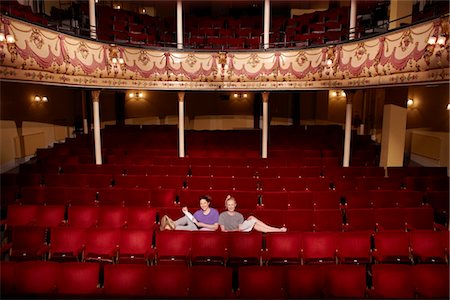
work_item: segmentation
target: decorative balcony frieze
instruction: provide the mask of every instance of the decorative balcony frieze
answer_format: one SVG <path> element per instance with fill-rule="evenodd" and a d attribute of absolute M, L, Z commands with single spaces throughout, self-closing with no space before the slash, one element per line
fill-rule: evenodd
<path fill-rule="evenodd" d="M 39 83 L 102 88 L 140 89 L 157 90 L 161 89 L 188 90 L 243 90 L 248 91 L 329 89 L 333 88 L 346 89 L 404 84 L 425 84 L 449 81 L 449 61 L 448 16 L 362 40 L 358 40 L 337 45 L 325 45 L 321 48 L 289 49 L 272 49 L 256 51 L 206 51 L 183 50 L 168 48 L 160 49 L 140 48 L 101 43 L 68 35 L 11 18 L 2 15 L 1 20 L 1 29 L 15 37 L 15 43 L 0 42 L 0 79 Z M 429 44 L 430 37 L 438 37 L 443 35 L 447 37 L 444 44 Z"/>

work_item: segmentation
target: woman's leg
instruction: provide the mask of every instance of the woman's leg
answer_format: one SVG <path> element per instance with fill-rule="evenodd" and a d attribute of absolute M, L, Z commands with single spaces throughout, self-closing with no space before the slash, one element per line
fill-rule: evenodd
<path fill-rule="evenodd" d="M 197 226 L 188 218 L 185 216 L 184 216 L 175 221 L 175 226 L 176 224 L 175 230 L 189 230 L 193 231 L 194 230 L 198 230 Z"/>
<path fill-rule="evenodd" d="M 279 228 L 270 226 L 261 221 L 255 217 L 253 216 L 251 216 L 247 219 L 251 220 L 255 220 L 256 222 L 254 226 L 254 229 L 258 231 L 266 233 L 271 232 L 285 232 L 288 230 L 284 227 Z"/>

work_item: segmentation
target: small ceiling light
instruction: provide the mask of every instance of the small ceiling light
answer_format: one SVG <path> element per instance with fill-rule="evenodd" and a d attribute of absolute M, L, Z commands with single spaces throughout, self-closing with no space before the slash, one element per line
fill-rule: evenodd
<path fill-rule="evenodd" d="M 0 42 L 4 42 L 6 41 L 8 43 L 15 43 L 15 40 L 14 35 L 10 34 L 5 35 L 2 31 L 0 34 Z"/>
<path fill-rule="evenodd" d="M 432 45 L 436 44 L 437 38 L 434 36 L 430 36 L 428 40 L 428 44 Z"/>
<path fill-rule="evenodd" d="M 436 42 L 437 44 L 441 46 L 445 45 L 446 40 L 446 36 L 444 35 L 440 35 Z"/>
<path fill-rule="evenodd" d="M 328 60 L 326 62 L 327 66 L 331 66 L 333 63 L 334 62 L 330 59 L 326 59 Z"/>
<path fill-rule="evenodd" d="M 124 59 L 120 57 L 118 60 L 119 64 L 124 64 Z"/>
<path fill-rule="evenodd" d="M 247 93 L 243 93 L 242 96 L 242 98 L 247 98 L 248 96 L 248 94 Z"/>
<path fill-rule="evenodd" d="M 118 61 L 117 58 L 113 57 L 112 60 L 111 60 L 113 64 L 117 64 Z"/>
<path fill-rule="evenodd" d="M 233 96 L 234 98 L 238 98 L 239 96 L 239 94 L 238 93 L 234 93 Z"/>
<path fill-rule="evenodd" d="M 409 107 L 413 105 L 414 103 L 413 99 L 412 98 L 408 98 L 407 102 L 407 106 Z"/>
<path fill-rule="evenodd" d="M 36 102 L 40 102 L 42 100 L 40 96 L 39 95 L 35 95 L 34 100 Z"/>
<path fill-rule="evenodd" d="M 136 94 L 138 95 L 138 98 L 143 98 L 143 94 L 144 93 L 140 92 Z"/>
<path fill-rule="evenodd" d="M 47 96 L 43 96 L 42 98 L 42 102 L 48 102 L 48 97 Z"/>
<path fill-rule="evenodd" d="M 347 96 L 346 95 L 346 94 L 343 90 L 341 93 L 342 98 L 343 97 Z"/>
<path fill-rule="evenodd" d="M 332 97 L 336 97 L 337 96 L 337 92 L 336 91 L 332 91 L 331 94 Z"/>

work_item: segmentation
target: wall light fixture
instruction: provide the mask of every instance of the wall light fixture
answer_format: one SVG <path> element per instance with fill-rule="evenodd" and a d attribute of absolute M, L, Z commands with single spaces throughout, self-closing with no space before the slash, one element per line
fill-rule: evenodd
<path fill-rule="evenodd" d="M 42 103 L 48 102 L 48 97 L 46 96 L 35 95 L 34 100 L 35 102 L 39 103 L 44 102 Z"/>

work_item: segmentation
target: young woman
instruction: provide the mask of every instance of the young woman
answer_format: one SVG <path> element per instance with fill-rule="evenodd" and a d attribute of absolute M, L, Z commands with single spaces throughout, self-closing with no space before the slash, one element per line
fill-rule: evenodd
<path fill-rule="evenodd" d="M 221 213 L 219 217 L 219 223 L 221 230 L 225 232 L 230 231 L 239 231 L 248 232 L 254 229 L 254 230 L 266 233 L 271 232 L 286 232 L 287 228 L 284 227 L 278 228 L 270 226 L 264 223 L 255 217 L 251 216 L 244 221 L 243 215 L 235 210 L 237 203 L 234 197 L 227 195 L 225 202 L 225 206 L 227 210 Z"/>
<path fill-rule="evenodd" d="M 207 195 L 199 197 L 199 204 L 201 209 L 197 210 L 193 215 L 188 211 L 187 207 L 183 207 L 182 212 L 186 215 L 175 221 L 172 220 L 166 215 L 162 217 L 160 225 L 160 230 L 207 230 L 214 231 L 218 229 L 218 225 L 219 215 L 218 211 L 210 206 L 211 202 L 211 198 Z"/>

